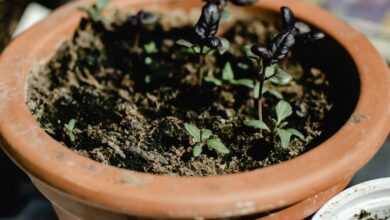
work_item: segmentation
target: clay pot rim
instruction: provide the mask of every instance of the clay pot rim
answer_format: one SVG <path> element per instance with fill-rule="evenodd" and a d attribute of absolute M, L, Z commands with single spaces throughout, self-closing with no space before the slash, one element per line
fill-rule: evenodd
<path fill-rule="evenodd" d="M 213 218 L 251 214 L 283 207 L 298 202 L 350 177 L 374 155 L 383 143 L 390 128 L 390 99 L 390 74 L 384 61 L 364 36 L 318 7 L 293 0 L 265 0 L 259 1 L 258 7 L 267 10 L 277 11 L 282 5 L 288 5 L 295 11 L 298 17 L 320 28 L 339 42 L 351 55 L 357 67 L 361 81 L 361 92 L 357 106 L 351 118 L 337 133 L 314 149 L 295 159 L 263 169 L 231 175 L 211 177 L 173 177 L 152 175 L 125 170 L 103 165 L 78 155 L 54 140 L 41 129 L 25 104 L 26 94 L 26 82 L 28 73 L 50 57 L 58 46 L 70 36 L 82 14 L 75 9 L 81 5 L 90 4 L 92 0 L 84 0 L 69 4 L 56 11 L 48 18 L 20 36 L 6 49 L 0 60 L 0 132 L 5 151 L 24 169 L 32 175 L 76 199 L 104 209 L 146 217 L 164 217 L 189 218 L 195 216 Z M 136 1 L 116 0 L 111 5 L 121 8 L 134 4 L 146 5 L 179 4 L 172 0 L 152 0 Z M 200 2 L 187 0 L 180 3 L 188 7 Z"/>

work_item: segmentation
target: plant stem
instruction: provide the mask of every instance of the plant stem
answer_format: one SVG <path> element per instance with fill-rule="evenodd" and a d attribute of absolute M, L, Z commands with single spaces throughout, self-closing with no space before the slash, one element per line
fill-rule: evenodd
<path fill-rule="evenodd" d="M 138 31 L 135 35 L 134 44 L 133 45 L 133 49 L 138 50 L 140 49 L 139 44 L 140 38 L 140 34 Z"/>
<path fill-rule="evenodd" d="M 266 66 L 264 65 L 265 64 L 261 65 L 261 71 L 259 71 L 259 80 L 260 84 L 259 91 L 259 95 L 257 99 L 256 98 L 257 105 L 258 103 L 257 109 L 258 107 L 258 117 L 260 121 L 263 121 L 262 103 L 263 101 L 263 90 L 265 79 Z M 260 65 L 259 66 L 260 68 Z"/>
<path fill-rule="evenodd" d="M 203 69 L 204 64 L 205 66 L 205 60 L 206 56 L 204 52 L 204 46 L 201 46 L 201 47 L 199 55 L 199 60 L 198 73 L 199 77 L 198 82 L 200 86 L 202 86 L 204 74 Z"/>

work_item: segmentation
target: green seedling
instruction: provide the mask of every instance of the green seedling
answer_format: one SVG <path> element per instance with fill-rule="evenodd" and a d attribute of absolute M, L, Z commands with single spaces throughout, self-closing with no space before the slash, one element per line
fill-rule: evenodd
<path fill-rule="evenodd" d="M 69 137 L 72 142 L 75 142 L 76 138 L 75 137 L 74 130 L 76 126 L 77 121 L 74 119 L 73 119 L 68 122 L 68 123 L 64 125 L 65 134 Z"/>
<path fill-rule="evenodd" d="M 270 132 L 272 132 L 278 136 L 280 140 L 282 148 L 289 148 L 291 140 L 294 136 L 304 141 L 305 136 L 297 130 L 292 128 L 288 128 L 288 122 L 285 120 L 293 114 L 293 110 L 290 104 L 282 99 L 277 105 L 275 109 L 276 115 L 276 121 L 275 119 L 272 131 L 265 122 L 259 120 L 251 119 L 246 120 L 244 123 L 246 126 Z"/>
<path fill-rule="evenodd" d="M 207 129 L 199 129 L 196 125 L 185 123 L 185 128 L 187 132 L 191 137 L 191 143 L 193 146 L 193 156 L 196 157 L 200 156 L 200 155 L 203 151 L 204 146 L 206 146 L 211 150 L 213 150 L 220 154 L 229 154 L 230 150 L 226 147 L 220 138 L 213 134 L 211 130 Z"/>

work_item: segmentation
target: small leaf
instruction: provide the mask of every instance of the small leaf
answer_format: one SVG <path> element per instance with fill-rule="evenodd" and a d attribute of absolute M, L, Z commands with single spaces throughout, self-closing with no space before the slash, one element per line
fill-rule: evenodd
<path fill-rule="evenodd" d="M 267 91 L 272 95 L 279 99 L 283 99 L 283 97 L 282 93 L 281 93 L 278 91 L 272 89 L 272 90 Z"/>
<path fill-rule="evenodd" d="M 229 154 L 230 152 L 230 151 L 222 142 L 219 138 L 213 138 L 215 139 L 211 139 L 207 141 L 207 144 L 210 149 L 213 149 L 217 152 L 223 154 Z"/>
<path fill-rule="evenodd" d="M 252 52 L 252 49 L 253 45 L 245 45 L 243 48 L 244 52 L 247 57 L 252 57 L 256 59 L 257 56 Z"/>
<path fill-rule="evenodd" d="M 201 53 L 201 47 L 199 46 L 193 46 L 192 48 L 195 53 L 197 54 Z"/>
<path fill-rule="evenodd" d="M 194 45 L 190 42 L 186 40 L 182 39 L 181 39 L 177 41 L 176 44 L 182 46 L 189 48 L 193 47 Z"/>
<path fill-rule="evenodd" d="M 97 1 L 96 5 L 97 9 L 101 11 L 102 10 L 109 4 L 109 0 L 97 0 Z"/>
<path fill-rule="evenodd" d="M 203 150 L 203 145 L 205 144 L 201 143 L 199 143 L 195 145 L 193 149 L 193 156 L 196 157 L 200 156 L 200 154 L 201 154 Z"/>
<path fill-rule="evenodd" d="M 227 62 L 224 67 L 223 70 L 222 75 L 222 79 L 227 81 L 231 81 L 234 80 L 234 73 L 231 65 L 230 62 Z"/>
<path fill-rule="evenodd" d="M 288 131 L 284 129 L 277 129 L 277 133 L 281 141 L 281 144 L 282 148 L 288 149 L 287 148 L 289 147 L 292 134 Z"/>
<path fill-rule="evenodd" d="M 212 131 L 208 129 L 201 129 L 201 141 L 204 141 L 209 139 L 212 135 Z"/>
<path fill-rule="evenodd" d="M 302 140 L 305 140 L 305 136 L 299 131 L 295 129 L 287 129 L 288 132 L 291 133 L 292 136 L 295 136 Z"/>
<path fill-rule="evenodd" d="M 275 75 L 271 78 L 270 79 L 271 82 L 278 85 L 286 85 L 290 83 L 292 81 L 293 77 L 288 73 L 282 69 L 277 67 L 276 70 L 277 71 Z"/>
<path fill-rule="evenodd" d="M 216 86 L 220 86 L 224 83 L 222 81 L 214 77 L 206 77 L 205 80 L 207 82 L 215 84 Z"/>
<path fill-rule="evenodd" d="M 253 89 L 254 87 L 254 81 L 250 79 L 242 79 L 238 80 L 235 80 L 231 81 L 232 84 L 237 85 L 243 86 Z"/>
<path fill-rule="evenodd" d="M 278 91 L 272 88 L 265 86 L 263 89 L 263 94 L 269 93 L 269 94 L 274 96 L 275 97 L 279 99 L 283 99 L 283 97 L 282 93 L 281 93 Z"/>
<path fill-rule="evenodd" d="M 269 127 L 262 121 L 258 120 L 245 120 L 244 123 L 244 125 L 258 129 L 269 131 L 270 131 Z"/>
<path fill-rule="evenodd" d="M 74 132 L 73 134 L 77 121 L 75 119 L 71 119 L 64 127 L 65 127 L 65 132 L 68 136 L 72 142 L 74 142 L 76 138 L 75 137 Z"/>
<path fill-rule="evenodd" d="M 219 47 L 218 48 L 219 53 L 222 55 L 228 51 L 230 47 L 230 42 L 226 39 L 224 38 L 220 38 L 221 42 L 221 46 Z"/>
<path fill-rule="evenodd" d="M 292 115 L 293 111 L 291 105 L 287 102 L 283 100 L 282 100 L 277 104 L 276 108 L 277 120 L 277 124 L 278 126 L 281 122 L 287 118 Z"/>
<path fill-rule="evenodd" d="M 199 143 L 201 140 L 201 136 L 200 131 L 198 127 L 192 124 L 185 123 L 185 125 L 184 125 L 186 130 L 191 136 L 192 137 L 194 142 Z"/>
<path fill-rule="evenodd" d="M 277 65 L 275 64 L 267 67 L 266 68 L 265 74 L 266 78 L 267 78 L 271 77 L 276 74 L 277 69 Z"/>
<path fill-rule="evenodd" d="M 68 123 L 68 124 L 65 125 L 66 129 L 70 130 L 68 131 L 73 131 L 77 122 L 75 119 L 71 119 Z"/>
<path fill-rule="evenodd" d="M 145 64 L 149 65 L 153 63 L 153 61 L 151 57 L 146 57 L 145 60 Z"/>
<path fill-rule="evenodd" d="M 249 69 L 249 65 L 245 63 L 239 62 L 237 65 L 238 67 L 244 70 L 248 70 Z"/>
<path fill-rule="evenodd" d="M 156 46 L 155 41 L 154 43 L 153 41 L 149 43 L 144 45 L 145 51 L 145 52 L 149 54 L 156 53 L 158 52 L 158 50 Z"/>

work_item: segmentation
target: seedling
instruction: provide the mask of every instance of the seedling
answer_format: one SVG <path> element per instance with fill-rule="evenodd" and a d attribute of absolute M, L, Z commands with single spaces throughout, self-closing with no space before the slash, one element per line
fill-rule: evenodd
<path fill-rule="evenodd" d="M 291 138 L 295 136 L 296 137 L 301 139 L 304 140 L 305 138 L 303 134 L 297 130 L 292 128 L 287 128 L 288 124 L 289 123 L 285 120 L 288 118 L 293 114 L 293 111 L 291 105 L 287 102 L 283 100 L 277 104 L 275 111 L 276 113 L 276 120 L 274 120 L 274 124 L 273 127 L 272 132 L 276 134 L 279 138 L 280 139 L 282 148 L 288 148 L 290 144 L 291 140 Z M 271 132 L 271 130 L 263 121 L 257 120 L 249 120 L 249 119 L 244 122 L 245 126 L 251 127 L 262 130 L 267 130 L 265 131 Z"/>
<path fill-rule="evenodd" d="M 206 146 L 211 150 L 213 150 L 221 154 L 229 154 L 230 150 L 224 145 L 220 138 L 213 134 L 211 130 L 207 129 L 199 129 L 196 125 L 185 123 L 185 128 L 187 132 L 191 137 L 191 143 L 193 146 L 193 156 L 196 157 L 200 156 L 200 155 L 203 151 L 203 147 Z"/>
<path fill-rule="evenodd" d="M 324 36 L 322 33 L 315 33 L 310 30 L 306 24 L 296 22 L 293 12 L 287 7 L 281 7 L 282 21 L 282 31 L 274 37 L 272 38 L 267 47 L 264 47 L 256 45 L 252 46 L 251 51 L 255 56 L 250 56 L 250 58 L 256 60 L 257 72 L 256 82 L 254 90 L 254 97 L 257 104 L 259 121 L 263 121 L 262 108 L 263 89 L 265 81 L 272 79 L 277 83 L 284 84 L 291 80 L 291 76 L 277 66 L 277 64 L 286 58 L 292 48 L 298 40 L 302 42 L 309 42 L 320 39 Z"/>
<path fill-rule="evenodd" d="M 213 84 L 217 86 L 231 85 L 236 86 L 241 86 L 246 87 L 250 89 L 254 89 L 255 87 L 255 83 L 253 79 L 246 78 L 238 79 L 235 78 L 235 74 L 233 70 L 232 66 L 230 62 L 227 62 L 224 67 L 222 71 L 222 78 L 220 79 L 213 76 L 209 76 L 205 78 L 205 82 L 206 81 Z M 276 84 L 283 85 L 287 84 L 293 78 L 288 74 L 281 70 L 278 70 L 280 75 L 279 77 L 276 76 L 270 80 L 272 82 Z M 283 99 L 283 95 L 279 92 L 274 89 L 272 89 L 269 85 L 265 85 L 263 89 L 263 94 L 270 93 L 268 94 L 272 95 L 278 99 Z M 272 73 L 272 71 L 276 71 L 277 70 L 269 69 L 271 70 L 267 71 L 266 75 Z"/>
<path fill-rule="evenodd" d="M 200 86 L 203 81 L 204 77 L 204 73 L 203 69 L 208 55 L 212 53 L 216 50 L 218 50 L 220 54 L 224 54 L 230 47 L 230 43 L 226 39 L 218 37 L 216 35 L 218 31 L 222 17 L 223 17 L 224 10 L 229 0 L 205 0 L 206 3 L 202 9 L 201 15 L 194 29 L 195 34 L 194 39 L 189 41 L 182 39 L 177 42 L 177 44 L 191 49 L 191 51 L 199 56 L 198 75 L 198 81 Z M 240 6 L 244 6 L 252 4 L 258 0 L 230 0 L 230 2 L 236 5 Z"/>
<path fill-rule="evenodd" d="M 107 5 L 109 4 L 109 0 L 97 0 L 95 4 L 92 5 L 92 7 L 80 7 L 79 10 L 81 10 L 87 13 L 88 16 L 92 21 L 96 23 L 101 22 L 104 20 L 102 13 Z"/>
<path fill-rule="evenodd" d="M 277 118 L 275 126 L 276 132 L 279 137 L 281 141 L 281 146 L 284 148 L 288 148 L 289 145 L 292 137 L 295 136 L 303 140 L 305 139 L 304 135 L 302 133 L 295 129 L 291 128 L 287 128 L 285 127 L 288 125 L 288 121 L 284 121 L 293 114 L 293 111 L 291 105 L 287 102 L 282 100 L 277 104 L 276 108 L 276 112 Z"/>
<path fill-rule="evenodd" d="M 73 119 L 68 122 L 68 123 L 64 125 L 64 129 L 65 133 L 70 139 L 73 143 L 76 139 L 75 136 L 74 131 L 77 121 L 74 119 Z"/>
<path fill-rule="evenodd" d="M 219 79 L 213 76 L 209 76 L 205 78 L 206 81 L 212 83 L 217 86 L 221 86 L 225 84 L 235 85 L 242 86 L 250 88 L 253 88 L 254 86 L 254 81 L 251 79 L 235 79 L 235 74 L 233 70 L 232 66 L 230 62 L 227 62 L 224 67 L 222 71 L 222 79 Z"/>
<path fill-rule="evenodd" d="M 146 12 L 146 11 L 141 10 L 135 14 L 128 17 L 128 23 L 131 27 L 134 34 L 133 48 L 135 49 L 139 49 L 140 48 L 139 44 L 141 32 L 146 26 L 155 24 L 157 22 L 158 18 L 157 16 L 150 12 Z"/>

